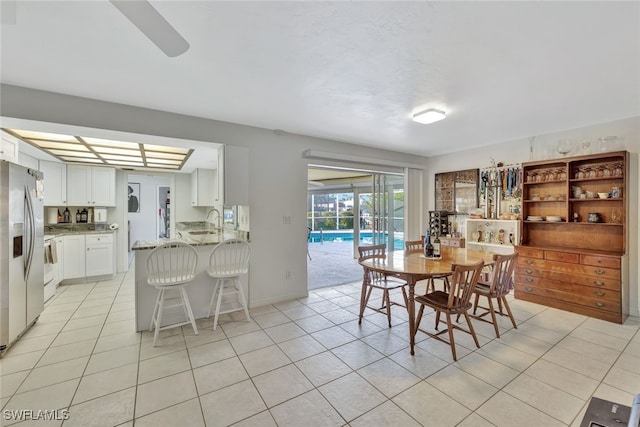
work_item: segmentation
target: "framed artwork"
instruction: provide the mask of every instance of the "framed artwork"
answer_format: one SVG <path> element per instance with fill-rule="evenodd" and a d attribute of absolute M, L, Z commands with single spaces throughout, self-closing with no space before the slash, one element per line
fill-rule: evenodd
<path fill-rule="evenodd" d="M 452 214 L 469 214 L 470 211 L 478 207 L 479 200 L 478 196 L 479 180 L 479 169 L 464 170 L 435 174 L 435 211 L 447 211 Z"/>
<path fill-rule="evenodd" d="M 128 182 L 128 213 L 140 213 L 140 183 L 134 183 Z"/>

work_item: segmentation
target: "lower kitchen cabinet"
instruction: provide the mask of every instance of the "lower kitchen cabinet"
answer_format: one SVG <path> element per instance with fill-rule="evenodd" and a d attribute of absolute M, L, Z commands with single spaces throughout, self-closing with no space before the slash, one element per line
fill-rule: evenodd
<path fill-rule="evenodd" d="M 63 267 L 64 279 L 66 280 L 105 275 L 112 275 L 114 272 L 114 254 L 113 235 L 106 232 L 105 234 L 70 235 L 64 236 L 63 248 Z"/>
<path fill-rule="evenodd" d="M 85 277 L 85 235 L 65 235 L 63 238 L 63 276 L 65 280 Z"/>
<path fill-rule="evenodd" d="M 85 262 L 85 275 L 88 277 L 102 275 L 113 274 L 114 259 L 113 252 L 113 234 L 101 234 L 99 235 L 86 235 L 85 238 L 86 251 Z"/>

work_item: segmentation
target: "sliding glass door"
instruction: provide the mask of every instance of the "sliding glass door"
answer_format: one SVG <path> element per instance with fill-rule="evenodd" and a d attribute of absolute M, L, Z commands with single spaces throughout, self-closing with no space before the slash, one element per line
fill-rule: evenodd
<path fill-rule="evenodd" d="M 371 220 L 372 232 L 371 238 L 372 244 L 386 244 L 388 251 L 395 250 L 402 250 L 404 245 L 404 177 L 401 175 L 383 174 L 372 174 L 372 191 L 371 196 L 372 216 Z"/>

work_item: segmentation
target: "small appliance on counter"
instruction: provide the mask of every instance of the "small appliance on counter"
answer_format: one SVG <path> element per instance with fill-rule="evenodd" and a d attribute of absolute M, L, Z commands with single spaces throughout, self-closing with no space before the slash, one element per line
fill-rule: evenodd
<path fill-rule="evenodd" d="M 95 230 L 103 231 L 108 229 L 107 207 L 93 207 L 93 218 L 95 226 Z"/>

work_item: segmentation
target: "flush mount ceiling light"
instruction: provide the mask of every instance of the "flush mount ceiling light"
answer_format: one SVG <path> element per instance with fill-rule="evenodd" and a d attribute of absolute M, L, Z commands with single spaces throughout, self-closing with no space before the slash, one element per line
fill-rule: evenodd
<path fill-rule="evenodd" d="M 446 118 L 446 114 L 444 111 L 432 108 L 419 112 L 413 115 L 413 121 L 423 124 L 428 124 L 433 123 Z"/>

